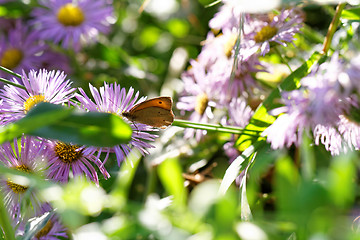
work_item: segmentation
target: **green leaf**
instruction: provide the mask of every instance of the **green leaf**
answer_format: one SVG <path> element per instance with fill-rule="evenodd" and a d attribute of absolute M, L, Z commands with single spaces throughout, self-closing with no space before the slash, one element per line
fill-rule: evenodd
<path fill-rule="evenodd" d="M 188 21 L 183 20 L 179 19 L 172 19 L 167 23 L 167 27 L 170 33 L 174 36 L 180 38 L 186 37 L 188 35 L 189 29 L 189 25 Z"/>
<path fill-rule="evenodd" d="M 330 168 L 328 172 L 327 183 L 328 183 L 327 188 L 331 195 L 331 199 L 337 206 L 342 207 L 349 207 L 354 202 L 356 193 L 356 189 L 357 185 L 355 181 L 357 175 L 356 171 L 356 167 L 354 163 L 358 161 L 355 153 L 351 152 L 345 155 L 341 155 L 334 158 L 332 160 Z"/>
<path fill-rule="evenodd" d="M 42 215 L 42 216 L 34 218 L 28 221 L 25 227 L 24 235 L 23 236 L 23 240 L 29 240 L 33 238 L 40 230 L 44 228 L 54 213 L 52 212 L 47 212 Z"/>
<path fill-rule="evenodd" d="M 47 103 L 41 103 L 31 109 L 25 117 L 13 123 L 7 125 L 2 128 L 0 132 L 0 144 L 5 143 L 3 142 L 11 141 L 15 138 L 20 137 L 24 133 L 28 133 L 33 130 L 49 125 L 62 120 L 71 114 L 72 110 L 70 108 L 62 107 L 63 106 Z"/>
<path fill-rule="evenodd" d="M 219 190 L 219 193 L 223 195 L 223 194 L 227 193 L 226 192 L 239 174 L 240 174 L 240 170 L 244 161 L 248 158 L 261 147 L 263 146 L 264 142 L 259 142 L 255 144 L 250 146 L 240 155 L 233 161 L 226 171 L 221 183 Z"/>
<path fill-rule="evenodd" d="M 299 173 L 296 168 L 292 160 L 289 156 L 283 156 L 276 162 L 275 179 L 275 193 L 277 201 L 278 209 L 286 212 L 290 212 L 294 211 L 294 207 L 297 194 L 298 196 L 298 191 L 300 179 Z"/>
<path fill-rule="evenodd" d="M 140 152 L 135 148 L 128 154 L 125 162 L 121 164 L 119 173 L 116 180 L 113 188 L 110 195 L 111 201 L 111 207 L 117 210 L 122 207 L 126 205 L 130 189 L 132 184 L 134 180 L 135 174 L 139 164 L 142 156 Z"/>
<path fill-rule="evenodd" d="M 182 176 L 182 170 L 178 160 L 174 158 L 172 159 L 168 159 L 162 162 L 158 167 L 158 174 L 161 181 L 166 190 L 169 194 L 174 196 L 174 205 L 179 207 L 180 206 L 184 206 L 186 202 L 187 194 L 186 190 L 184 187 L 184 180 Z"/>
<path fill-rule="evenodd" d="M 353 21 L 360 21 L 360 8 L 358 7 L 356 8 L 347 9 L 342 11 L 341 18 Z"/>
<path fill-rule="evenodd" d="M 279 87 L 273 90 L 270 94 L 258 108 L 255 112 L 251 119 L 249 124 L 245 128 L 245 130 L 262 132 L 263 131 L 274 122 L 276 118 L 268 113 L 270 109 L 271 110 L 277 107 L 282 106 L 275 100 L 281 97 L 280 91 L 290 91 L 296 89 L 300 87 L 300 80 L 304 77 L 310 73 L 312 66 L 316 63 L 321 63 L 327 58 L 316 51 L 308 60 L 286 78 L 284 80 Z M 240 151 L 243 151 L 256 141 L 264 138 L 259 135 L 255 137 L 247 135 L 241 135 L 237 141 L 237 145 Z"/>
<path fill-rule="evenodd" d="M 113 114 L 96 112 L 80 112 L 70 108 L 48 103 L 40 103 L 31 110 L 25 117 L 14 123 L 8 125 L 3 128 L 0 135 L 0 143 L 11 140 L 15 137 L 19 137 L 23 134 L 31 135 L 51 139 L 56 139 L 64 142 L 81 145 L 87 145 L 103 147 L 109 147 L 128 142 L 131 138 L 132 131 L 129 125 L 124 122 L 120 117 Z"/>
<path fill-rule="evenodd" d="M 54 124 L 33 130 L 29 134 L 46 138 L 55 139 L 65 142 L 81 145 L 86 145 L 104 147 L 109 147 L 120 144 L 130 142 L 132 130 L 129 125 L 124 122 L 120 117 L 112 114 L 96 112 L 74 112 L 65 119 Z"/>

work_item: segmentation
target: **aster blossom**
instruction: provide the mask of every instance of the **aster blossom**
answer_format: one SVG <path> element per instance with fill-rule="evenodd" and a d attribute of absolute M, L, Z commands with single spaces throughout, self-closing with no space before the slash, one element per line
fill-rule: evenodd
<path fill-rule="evenodd" d="M 280 14 L 273 17 L 271 20 L 265 21 L 261 19 L 253 17 L 254 18 L 247 18 L 247 26 L 244 37 L 244 42 L 246 42 L 245 48 L 250 48 L 249 52 L 253 52 L 259 50 L 261 55 L 264 55 L 270 51 L 270 46 L 271 42 L 279 44 L 283 46 L 287 46 L 287 43 L 291 43 L 295 40 L 294 35 L 299 32 L 302 25 L 303 20 L 301 16 L 295 13 L 294 8 L 289 10 L 282 10 Z"/>
<path fill-rule="evenodd" d="M 323 143 L 325 148 L 335 154 L 347 148 L 346 144 L 357 147 L 358 143 L 355 141 L 357 133 L 356 127 L 348 122 L 346 116 L 351 112 L 351 108 L 355 108 L 358 104 L 350 95 L 353 88 L 350 83 L 349 77 L 345 63 L 338 58 L 338 54 L 335 53 L 329 62 L 317 66 L 309 75 L 301 80 L 302 87 L 300 89 L 282 93 L 282 98 L 286 106 L 273 110 L 273 112 L 281 115 L 263 132 L 263 136 L 267 136 L 267 141 L 271 143 L 272 148 L 277 148 L 288 147 L 293 144 L 298 145 L 301 143 L 303 133 L 312 131 L 314 135 L 316 144 Z M 349 133 L 348 129 L 352 129 Z"/>
<path fill-rule="evenodd" d="M 245 128 L 253 114 L 254 113 L 250 106 L 247 103 L 244 98 L 235 98 L 229 103 L 228 108 L 228 112 L 229 118 L 224 121 L 224 124 L 235 126 L 242 128 Z M 232 135 L 230 141 L 224 144 L 223 149 L 224 147 L 225 154 L 229 157 L 229 161 L 232 162 L 240 154 L 238 150 L 235 146 L 236 138 L 234 135 Z"/>
<path fill-rule="evenodd" d="M 135 105 L 145 100 L 147 97 L 141 97 L 138 101 L 139 93 L 138 91 L 134 96 L 134 89 L 130 88 L 128 92 L 118 84 L 110 84 L 104 83 L 104 86 L 100 88 L 100 91 L 90 84 L 89 86 L 94 102 L 89 98 L 82 88 L 79 89 L 80 94 L 76 94 L 76 97 L 81 104 L 81 108 L 94 112 L 103 112 L 112 113 L 121 116 L 122 113 L 128 111 Z M 149 153 L 147 148 L 152 148 L 153 146 L 145 141 L 153 141 L 158 136 L 149 132 L 158 131 L 150 126 L 144 124 L 131 122 L 132 134 L 131 139 L 128 144 L 122 144 L 109 148 L 101 148 L 100 150 L 108 153 L 113 152 L 115 153 L 117 160 L 119 166 L 131 150 L 132 146 L 136 148 L 144 155 Z"/>
<path fill-rule="evenodd" d="M 0 97 L 3 101 L 0 111 L 3 115 L 2 124 L 8 124 L 24 117 L 32 107 L 41 102 L 47 102 L 55 104 L 62 104 L 67 102 L 73 97 L 73 93 L 76 89 L 71 87 L 72 82 L 70 80 L 66 80 L 66 76 L 63 72 L 57 71 L 48 71 L 43 69 L 38 71 L 30 70 L 28 77 L 24 71 L 20 80 L 13 78 L 13 82 L 25 86 L 25 90 L 8 84 L 4 86 L 0 93 Z"/>
<path fill-rule="evenodd" d="M 43 42 L 39 41 L 37 33 L 35 31 L 31 31 L 28 26 L 24 25 L 21 21 L 16 21 L 13 28 L 8 29 L 7 34 L 1 34 L 0 39 L 0 65 L 13 71 L 18 72 L 23 71 L 28 71 L 32 69 L 40 67 L 44 60 L 44 56 L 43 52 L 47 49 L 46 45 Z M 8 76 L 8 74 L 4 73 L 0 73 L 0 76 Z"/>
<path fill-rule="evenodd" d="M 10 168 L 29 173 L 33 173 L 42 175 L 46 175 L 46 163 L 47 159 L 46 154 L 46 146 L 44 142 L 32 137 L 27 137 L 23 136 L 18 143 L 18 139 L 14 139 L 13 143 L 7 142 L 0 146 L 0 163 Z M 0 183 L 1 181 L 0 188 L 4 195 L 4 202 L 6 207 L 9 211 L 12 218 L 15 224 L 19 221 L 41 211 L 41 207 L 43 203 L 41 199 L 33 189 L 29 189 L 28 183 L 11 179 L 1 178 Z M 30 206 L 22 211 L 21 211 L 20 207 L 25 196 L 30 196 Z M 31 191 L 30 195 L 27 191 Z"/>
<path fill-rule="evenodd" d="M 93 165 L 94 163 L 103 175 L 105 179 L 110 177 L 109 173 L 108 173 L 100 160 L 100 153 L 96 153 L 98 148 L 91 147 L 80 146 L 68 143 L 64 143 L 59 141 L 48 140 L 46 146 L 47 144 L 48 160 L 48 172 L 47 177 L 52 180 L 60 182 L 65 183 L 72 177 L 81 176 L 85 175 L 88 179 L 92 181 L 98 185 L 99 181 L 98 175 L 95 168 Z"/>
<path fill-rule="evenodd" d="M 39 37 L 42 39 L 51 40 L 56 43 L 61 43 L 64 48 L 73 48 L 78 51 L 82 45 L 81 41 L 87 43 L 95 41 L 100 33 L 108 33 L 110 30 L 110 25 L 114 22 L 113 11 L 111 1 L 105 0 L 43 0 L 39 2 L 43 7 L 33 10 L 33 15 L 35 19 L 33 23 L 39 30 Z"/>
<path fill-rule="evenodd" d="M 32 239 L 35 240 L 50 240 L 67 239 L 68 237 L 67 230 L 62 224 L 60 221 L 59 217 L 55 214 L 51 213 L 54 211 L 51 206 L 47 203 L 46 203 L 41 206 L 41 211 L 35 214 L 34 214 L 33 218 L 29 219 L 29 221 L 35 221 L 42 217 L 47 215 L 48 214 L 53 214 L 49 219 L 43 228 L 38 231 L 33 237 Z M 24 234 L 25 227 L 27 223 L 27 221 L 22 221 L 18 226 L 16 230 L 16 235 L 19 236 L 23 236 Z"/>
<path fill-rule="evenodd" d="M 218 80 L 218 76 L 215 72 L 211 71 L 206 71 L 205 67 L 201 64 L 194 60 L 192 60 L 191 63 L 192 67 L 187 72 L 182 75 L 182 79 L 184 82 L 184 89 L 178 102 L 176 106 L 184 115 L 186 111 L 192 112 L 189 117 L 189 120 L 202 123 L 207 123 L 214 119 L 213 108 L 219 107 L 218 101 L 219 93 L 221 88 L 221 84 Z M 198 141 L 206 134 L 206 130 L 185 129 L 185 138 L 191 138 L 195 134 Z"/>

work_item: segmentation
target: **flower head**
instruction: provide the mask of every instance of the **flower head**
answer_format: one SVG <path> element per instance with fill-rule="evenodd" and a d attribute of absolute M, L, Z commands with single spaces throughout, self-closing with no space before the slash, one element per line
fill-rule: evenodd
<path fill-rule="evenodd" d="M 66 239 L 68 238 L 67 229 L 63 226 L 58 217 L 55 213 L 50 218 L 43 228 L 38 231 L 32 239 L 35 240 L 49 240 Z M 42 207 L 40 212 L 33 215 L 37 218 L 40 218 L 47 215 L 48 214 L 52 214 L 48 211 L 54 211 L 49 204 L 45 203 Z M 23 221 L 19 225 L 16 230 L 16 235 L 21 236 L 25 235 L 24 234 L 25 227 L 27 222 Z M 38 219 L 33 218 L 28 220 L 30 221 L 35 221 Z"/>
<path fill-rule="evenodd" d="M 53 71 L 39 70 L 38 72 L 31 70 L 28 77 L 23 71 L 23 74 L 21 80 L 13 79 L 14 82 L 25 86 L 26 90 L 10 85 L 5 85 L 0 94 L 0 98 L 4 100 L 0 111 L 3 115 L 2 124 L 6 124 L 17 120 L 25 116 L 32 107 L 41 102 L 47 102 L 55 104 L 62 104 L 68 101 L 73 96 L 73 92 L 77 89 L 71 88 L 71 80 L 65 80 L 67 76 L 63 73 L 58 71 Z"/>
<path fill-rule="evenodd" d="M 100 32 L 105 33 L 109 32 L 111 22 L 113 22 L 113 9 L 109 1 L 105 0 L 43 0 L 39 3 L 43 6 L 34 10 L 33 15 L 35 17 L 34 24 L 39 28 L 39 35 L 41 39 L 51 40 L 57 43 L 61 42 L 63 47 L 66 48 L 72 47 L 76 50 L 79 50 L 81 45 L 81 39 L 85 42 L 91 42 L 95 40 Z"/>
<path fill-rule="evenodd" d="M 93 164 L 95 164 L 106 179 L 110 176 L 103 165 L 103 164 L 99 159 L 100 153 L 96 154 L 97 149 L 94 147 L 87 147 L 70 144 L 57 141 L 47 141 L 48 163 L 48 178 L 55 181 L 64 182 L 68 182 L 70 177 L 75 177 L 79 175 L 84 175 L 90 180 L 98 184 L 99 184 L 98 176 Z"/>
<path fill-rule="evenodd" d="M 8 142 L 1 145 L 0 148 L 0 163 L 10 168 L 25 172 L 41 174 L 45 174 L 46 164 L 46 147 L 43 141 L 40 141 L 32 137 L 25 137 L 23 136 L 18 144 L 18 139 L 14 139 L 13 143 Z M 7 179 L 2 177 L 0 181 L 0 187 L 5 197 L 4 202 L 6 207 L 9 211 L 11 216 L 15 223 L 22 218 L 31 216 L 35 213 L 40 211 L 42 202 L 32 187 L 30 189 L 28 183 L 23 181 L 18 181 L 22 179 Z M 25 213 L 21 211 L 20 207 L 24 198 L 29 195 L 30 197 L 30 205 L 28 208 L 24 209 Z M 30 195 L 27 191 L 31 191 Z"/>
<path fill-rule="evenodd" d="M 280 14 L 275 16 L 269 21 L 265 21 L 257 19 L 253 19 L 246 24 L 250 24 L 249 32 L 245 33 L 245 41 L 249 41 L 249 45 L 253 48 L 260 50 L 261 55 L 265 55 L 266 53 L 270 51 L 270 43 L 274 42 L 279 44 L 285 46 L 294 40 L 294 35 L 299 32 L 302 25 L 302 19 L 299 14 L 295 14 L 293 9 L 291 10 L 282 10 Z"/>
<path fill-rule="evenodd" d="M 40 64 L 44 61 L 44 56 L 43 52 L 46 48 L 45 44 L 38 41 L 38 37 L 37 33 L 33 31 L 31 33 L 28 27 L 24 25 L 19 21 L 17 21 L 14 28 L 8 30 L 7 35 L 0 36 L 0 65 L 11 70 L 15 72 L 28 71 L 31 69 L 36 69 L 42 65 Z M 0 76 L 8 76 L 8 75 L 0 72 Z"/>
<path fill-rule="evenodd" d="M 223 0 L 224 5 L 220 8 L 219 12 L 217 12 L 213 18 L 209 21 L 209 25 L 211 28 L 224 31 L 225 30 L 229 30 L 238 29 L 239 25 L 241 10 L 242 10 L 240 5 L 238 4 L 238 0 Z"/>
<path fill-rule="evenodd" d="M 195 61 L 191 61 L 192 68 L 190 68 L 187 72 L 183 74 L 182 78 L 184 82 L 184 90 L 177 104 L 177 108 L 181 110 L 184 114 L 186 110 L 192 112 L 189 118 L 192 121 L 198 122 L 205 123 L 209 122 L 209 120 L 214 118 L 214 115 L 212 111 L 212 108 L 216 107 L 218 102 L 219 92 L 221 85 L 218 80 L 217 76 L 214 72 L 210 71 L 207 72 L 203 65 Z M 185 129 L 185 137 L 189 138 L 196 134 L 196 139 L 199 140 L 207 132 L 203 130 Z"/>
<path fill-rule="evenodd" d="M 237 126 L 244 129 L 249 122 L 254 112 L 253 111 L 243 98 L 236 98 L 231 101 L 228 107 L 228 109 L 229 119 L 227 119 L 226 124 L 234 126 Z M 224 149 L 225 153 L 229 158 L 230 162 L 232 162 L 235 158 L 239 156 L 239 152 L 237 148 L 235 147 L 236 137 L 232 134 L 230 141 L 224 144 Z"/>
<path fill-rule="evenodd" d="M 344 84 L 344 79 L 348 79 L 344 63 L 338 59 L 338 55 L 334 54 L 330 62 L 324 63 L 319 66 L 310 74 L 301 80 L 302 86 L 300 89 L 282 93 L 282 98 L 286 106 L 279 108 L 273 112 L 284 113 L 276 119 L 274 123 L 265 130 L 263 134 L 271 144 L 272 148 L 281 148 L 285 146 L 289 147 L 292 144 L 298 145 L 301 141 L 303 132 L 311 130 L 314 131 L 317 144 L 321 138 L 327 149 L 335 153 L 343 149 L 344 144 L 340 142 L 336 143 L 339 138 L 337 131 L 341 130 L 338 123 L 343 122 L 342 116 L 350 112 L 351 106 L 357 105 L 355 100 L 349 97 L 350 89 L 344 87 L 352 84 Z M 347 131 L 343 130 L 343 134 Z"/>
<path fill-rule="evenodd" d="M 126 93 L 125 88 L 121 88 L 119 84 L 108 84 L 104 83 L 104 86 L 100 88 L 100 92 L 90 84 L 89 87 L 95 102 L 90 99 L 81 87 L 79 90 L 81 94 L 76 94 L 76 98 L 81 102 L 81 107 L 89 111 L 112 113 L 121 116 L 122 113 L 129 110 L 137 103 L 144 101 L 147 98 L 143 97 L 138 100 L 139 92 L 137 92 L 133 97 L 134 91 L 133 87 Z M 131 127 L 133 131 L 130 142 L 127 144 L 122 144 L 109 148 L 103 148 L 99 151 L 112 152 L 116 154 L 118 165 L 123 161 L 133 147 L 137 148 L 143 155 L 148 154 L 147 148 L 152 148 L 153 146 L 145 141 L 153 141 L 158 136 L 150 133 L 152 131 L 158 131 L 147 125 L 139 123 L 131 123 Z"/>

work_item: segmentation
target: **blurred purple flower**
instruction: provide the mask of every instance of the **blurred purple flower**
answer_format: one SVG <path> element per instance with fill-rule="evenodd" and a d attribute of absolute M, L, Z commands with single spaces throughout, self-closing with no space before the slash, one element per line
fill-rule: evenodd
<path fill-rule="evenodd" d="M 216 107 L 217 105 L 219 95 L 219 91 L 221 87 L 218 80 L 217 75 L 210 71 L 206 71 L 205 67 L 192 59 L 191 63 L 192 67 L 187 72 L 182 75 L 182 79 L 184 82 L 184 90 L 177 104 L 177 108 L 180 109 L 182 114 L 184 114 L 186 110 L 192 112 L 189 118 L 189 120 L 196 122 L 203 123 L 207 123 L 214 118 L 212 108 Z M 200 140 L 202 136 L 206 134 L 206 130 L 197 130 L 189 128 L 185 130 L 185 138 L 191 138 L 195 134 L 198 141 Z"/>
<path fill-rule="evenodd" d="M 46 146 L 44 142 L 29 136 L 27 137 L 23 136 L 19 143 L 17 139 L 14 139 L 13 143 L 7 142 L 1 145 L 0 146 L 0 162 L 7 167 L 29 173 L 44 175 L 46 170 Z M 36 193 L 33 188 L 29 189 L 28 182 L 21 182 L 17 179 L 11 179 L 2 177 L 0 181 L 0 186 L 1 190 L 4 195 L 4 203 L 10 214 L 15 224 L 16 224 L 23 219 L 27 219 L 34 214 L 40 211 L 42 202 Z M 19 209 L 24 204 L 23 200 L 27 195 L 30 200 L 30 205 L 25 209 Z M 30 194 L 27 193 L 31 190 Z"/>
<path fill-rule="evenodd" d="M 237 98 L 241 96 L 247 98 L 252 95 L 254 89 L 259 89 L 260 87 L 254 77 L 254 73 L 264 71 L 263 67 L 259 61 L 257 55 L 254 55 L 245 61 L 241 58 L 238 59 L 237 67 L 234 71 L 234 77 L 235 78 L 231 79 L 231 75 L 233 66 L 233 61 L 223 62 L 217 64 L 218 72 L 218 79 L 221 84 L 219 99 L 222 104 L 229 103 L 232 99 Z M 219 72 L 223 72 L 221 75 Z"/>
<path fill-rule="evenodd" d="M 236 126 L 242 128 L 246 127 L 246 126 L 249 122 L 254 112 L 253 111 L 250 106 L 246 103 L 245 99 L 241 98 L 234 98 L 229 104 L 228 108 L 229 118 L 226 122 L 227 125 Z M 238 150 L 235 146 L 236 138 L 234 135 L 232 135 L 230 141 L 225 144 L 224 143 L 224 148 L 225 154 L 229 157 L 229 161 L 232 162 L 240 154 Z"/>
<path fill-rule="evenodd" d="M 58 217 L 56 214 L 53 214 L 43 228 L 34 235 L 33 240 L 49 240 L 68 239 L 67 229 L 63 226 Z M 41 217 L 45 214 L 51 214 L 50 211 L 55 211 L 51 209 L 50 205 L 46 203 L 41 207 L 41 211 L 34 216 L 37 218 Z M 23 236 L 24 234 L 25 227 L 27 222 L 23 221 L 25 222 L 20 223 L 16 230 L 16 235 L 19 236 Z M 29 219 L 31 221 L 36 219 Z"/>
<path fill-rule="evenodd" d="M 270 43 L 274 42 L 279 44 L 283 46 L 287 46 L 287 44 L 295 40 L 294 35 L 299 32 L 302 25 L 303 20 L 301 16 L 295 13 L 294 8 L 289 10 L 282 10 L 280 14 L 273 17 L 271 21 L 265 21 L 254 17 L 252 18 L 247 18 L 247 20 L 252 19 L 245 24 L 249 24 L 248 28 L 245 33 L 245 42 L 249 42 L 246 44 L 251 46 L 249 47 L 256 50 L 260 50 L 261 55 L 264 55 L 270 51 Z M 250 50 L 248 51 L 252 52 L 255 50 Z"/>
<path fill-rule="evenodd" d="M 70 61 L 68 57 L 66 55 L 59 52 L 56 52 L 50 49 L 49 49 L 44 52 L 43 60 L 40 67 L 49 70 L 58 70 L 62 71 L 67 74 L 71 74 L 72 73 L 72 69 L 70 65 Z"/>
<path fill-rule="evenodd" d="M 314 69 L 311 74 L 301 80 L 302 86 L 300 89 L 289 92 L 283 92 L 281 96 L 286 105 L 273 111 L 282 114 L 276 119 L 274 123 L 263 132 L 263 136 L 267 136 L 267 141 L 271 143 L 272 148 L 290 147 L 291 144 L 300 145 L 303 132 L 313 130 L 317 143 L 321 140 L 329 151 L 336 153 L 342 147 L 342 143 L 336 143 L 338 139 L 336 131 L 340 130 L 338 125 L 341 120 L 341 116 L 347 114 L 354 103 L 349 97 L 350 89 L 345 89 L 344 81 L 346 73 L 343 62 L 338 59 L 338 55 L 334 54 L 330 62 L 324 63 Z M 346 129 L 339 134 L 344 134 Z M 333 131 L 332 128 L 339 128 Z"/>
<path fill-rule="evenodd" d="M 93 102 L 81 88 L 79 90 L 81 94 L 76 94 L 76 98 L 81 102 L 81 107 L 89 111 L 98 112 L 103 112 L 112 113 L 121 116 L 122 112 L 130 110 L 135 104 L 144 101 L 147 97 L 142 97 L 137 101 L 139 95 L 138 91 L 133 97 L 134 91 L 132 87 L 126 94 L 125 88 L 121 88 L 119 84 L 109 84 L 104 83 L 104 86 L 100 88 L 100 92 L 90 84 L 89 87 L 95 102 Z M 147 125 L 139 123 L 135 123 L 131 122 L 131 127 L 133 130 L 132 136 L 129 144 L 122 144 L 109 148 L 103 148 L 99 150 L 107 153 L 114 152 L 116 155 L 119 166 L 131 150 L 131 146 L 137 148 L 143 155 L 148 154 L 147 148 L 151 148 L 155 147 L 145 141 L 152 141 L 159 136 L 149 133 L 152 131 L 157 131 L 157 130 Z"/>
<path fill-rule="evenodd" d="M 38 34 L 34 31 L 30 31 L 30 29 L 22 24 L 21 21 L 16 21 L 15 28 L 7 30 L 7 34 L 3 34 L 0 38 L 0 65 L 13 71 L 19 73 L 23 70 L 27 72 L 31 69 L 35 69 L 39 68 L 44 60 L 43 53 L 47 47 L 45 44 L 38 41 Z M 0 76 L 7 77 L 10 75 L 0 70 Z"/>
<path fill-rule="evenodd" d="M 61 43 L 64 48 L 73 48 L 77 51 L 79 50 L 83 42 L 85 43 L 94 42 L 100 33 L 108 33 L 110 30 L 110 26 L 114 21 L 112 2 L 108 0 L 41 0 L 39 2 L 42 6 L 34 10 L 32 15 L 36 18 L 33 23 L 39 31 L 39 37 L 42 39 L 51 40 L 57 43 Z"/>
<path fill-rule="evenodd" d="M 220 30 L 229 30 L 238 29 L 239 27 L 240 15 L 241 11 L 241 7 L 238 3 L 238 0 L 222 0 L 223 5 L 220 8 L 220 9 L 209 22 L 209 26 L 213 29 Z"/>
<path fill-rule="evenodd" d="M 48 71 L 43 69 L 38 71 L 31 70 L 28 76 L 23 72 L 21 81 L 13 78 L 13 82 L 20 84 L 25 86 L 26 90 L 8 84 L 0 91 L 0 97 L 3 101 L 0 111 L 3 117 L 2 124 L 6 124 L 17 120 L 24 117 L 32 107 L 41 102 L 47 102 L 55 104 L 62 104 L 69 101 L 69 99 L 73 97 L 73 92 L 77 89 L 71 88 L 71 80 L 66 80 L 66 75 L 59 71 Z"/>

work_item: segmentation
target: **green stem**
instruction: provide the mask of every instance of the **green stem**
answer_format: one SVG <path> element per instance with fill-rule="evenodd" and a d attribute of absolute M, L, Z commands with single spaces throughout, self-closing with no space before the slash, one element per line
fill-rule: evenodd
<path fill-rule="evenodd" d="M 273 48 L 280 58 L 283 63 L 287 66 L 291 73 L 293 72 L 293 71 L 287 61 L 286 61 L 281 53 L 277 47 L 275 47 Z"/>
<path fill-rule="evenodd" d="M 324 41 L 323 46 L 323 51 L 322 49 L 323 54 L 327 54 L 327 53 L 330 48 L 331 43 L 333 36 L 336 31 L 340 21 L 340 17 L 343 10 L 346 5 L 346 3 L 339 3 L 336 9 L 336 11 L 331 23 L 330 23 L 327 34 Z"/>
<path fill-rule="evenodd" d="M 217 124 L 200 123 L 196 123 L 189 121 L 185 120 L 175 119 L 172 125 L 172 126 L 176 126 L 186 128 L 191 128 L 216 132 L 228 133 L 235 134 L 240 134 L 254 136 L 258 136 L 261 131 L 246 129 L 230 126 L 225 126 Z"/>
<path fill-rule="evenodd" d="M 12 71 L 11 70 L 4 67 L 0 66 L 0 70 L 1 70 L 10 74 L 16 77 L 21 78 L 21 75 Z"/>
<path fill-rule="evenodd" d="M 6 84 L 12 85 L 19 88 L 26 90 L 25 86 L 18 84 L 15 83 L 11 81 L 7 80 L 3 78 L 0 78 L 0 81 Z"/>
<path fill-rule="evenodd" d="M 0 224 L 2 229 L 5 236 L 5 239 L 10 240 L 15 240 L 15 233 L 13 227 L 12 227 L 10 218 L 4 204 L 4 199 L 3 195 L 0 191 L 0 200 L 1 198 L 0 205 Z"/>

